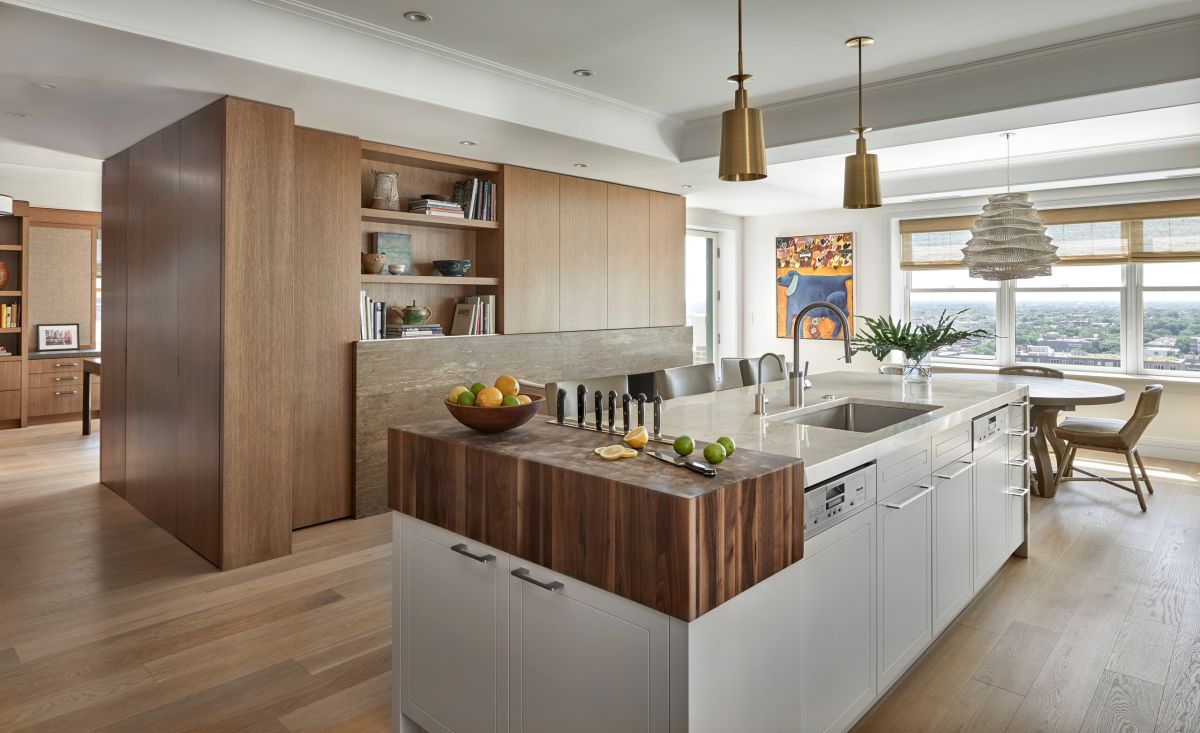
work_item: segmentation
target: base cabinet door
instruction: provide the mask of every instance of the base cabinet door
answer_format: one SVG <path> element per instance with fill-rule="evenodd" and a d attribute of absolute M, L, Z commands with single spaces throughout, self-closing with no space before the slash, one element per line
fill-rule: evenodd
<path fill-rule="evenodd" d="M 878 686 L 885 690 L 931 642 L 932 566 L 932 485 L 922 482 L 896 493 L 877 506 L 879 598 Z"/>
<path fill-rule="evenodd" d="M 972 463 L 969 458 L 964 461 L 952 464 L 935 473 L 933 494 L 933 634 L 938 635 L 973 598 L 972 529 Z"/>
<path fill-rule="evenodd" d="M 848 729 L 873 703 L 876 696 L 876 511 L 869 509 L 850 518 L 806 542 L 805 557 L 801 562 L 803 595 L 798 617 L 801 627 L 801 668 L 800 677 L 802 718 L 798 730 L 808 733 L 839 733 Z"/>
<path fill-rule="evenodd" d="M 996 439 L 978 449 L 975 454 L 973 490 L 974 496 L 973 510 L 974 570 L 974 592 L 979 592 L 1001 566 L 1010 553 L 1008 549 L 1008 519 L 1009 509 L 1007 452 L 1004 439 Z"/>
<path fill-rule="evenodd" d="M 514 733 L 668 733 L 670 726 L 670 691 L 669 618 L 664 614 L 529 563 L 514 559 L 509 579 L 510 730 Z"/>
<path fill-rule="evenodd" d="M 479 543 L 465 542 L 459 536 L 411 518 L 402 519 L 400 551 L 396 559 L 399 578 L 397 628 L 402 649 L 403 668 L 399 670 L 400 707 L 403 713 L 430 733 L 497 733 L 507 730 L 508 556 Z"/>

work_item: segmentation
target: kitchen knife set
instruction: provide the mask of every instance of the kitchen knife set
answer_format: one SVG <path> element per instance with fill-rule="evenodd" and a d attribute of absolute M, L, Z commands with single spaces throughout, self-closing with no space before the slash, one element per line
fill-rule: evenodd
<path fill-rule="evenodd" d="M 633 426 L 631 422 L 631 403 L 636 403 L 638 426 L 646 426 L 646 403 L 651 402 L 653 406 L 653 423 L 649 438 L 656 442 L 671 444 L 675 438 L 661 434 L 662 396 L 656 396 L 650 401 L 643 392 L 634 397 L 627 393 L 621 395 L 622 426 L 619 430 L 616 424 L 617 401 L 618 395 L 614 389 L 607 392 L 607 421 L 605 421 L 604 410 L 605 394 L 598 389 L 593 394 L 594 420 L 590 425 L 586 418 L 588 388 L 582 384 L 577 387 L 576 418 L 574 422 L 566 421 L 566 404 L 567 390 L 559 388 L 556 397 L 556 419 L 551 421 L 561 425 L 616 435 L 625 435 Z"/>

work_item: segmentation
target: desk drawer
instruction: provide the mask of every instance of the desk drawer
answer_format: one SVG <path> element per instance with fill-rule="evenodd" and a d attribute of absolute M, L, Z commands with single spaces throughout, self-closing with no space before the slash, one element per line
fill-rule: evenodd
<path fill-rule="evenodd" d="M 34 359 L 28 361 L 30 374 L 70 371 L 82 371 L 83 364 L 81 357 L 64 357 L 60 358 Z"/>
<path fill-rule="evenodd" d="M 0 421 L 9 420 L 20 419 L 20 406 L 21 390 L 10 390 L 8 391 L 0 391 Z"/>
<path fill-rule="evenodd" d="M 64 388 L 71 387 L 81 387 L 84 373 L 80 370 L 64 370 L 53 372 L 31 373 L 29 379 L 29 388 L 56 387 Z"/>
<path fill-rule="evenodd" d="M 0 391 L 17 390 L 21 388 L 21 361 L 6 361 L 0 363 Z"/>
<path fill-rule="evenodd" d="M 82 385 L 34 388 L 29 390 L 29 417 L 38 417 L 56 415 L 78 412 L 82 413 Z"/>

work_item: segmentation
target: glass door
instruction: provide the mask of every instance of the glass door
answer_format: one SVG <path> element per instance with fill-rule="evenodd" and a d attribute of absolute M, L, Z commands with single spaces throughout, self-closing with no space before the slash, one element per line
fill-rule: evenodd
<path fill-rule="evenodd" d="M 714 299 L 714 257 L 716 234 L 711 232 L 689 230 L 685 237 L 685 325 L 693 326 L 693 363 L 710 363 L 716 360 L 714 335 L 716 331 Z"/>

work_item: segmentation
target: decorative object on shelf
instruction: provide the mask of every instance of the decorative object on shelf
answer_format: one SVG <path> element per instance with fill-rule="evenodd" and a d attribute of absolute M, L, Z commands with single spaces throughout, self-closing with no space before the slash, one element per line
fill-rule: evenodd
<path fill-rule="evenodd" d="M 843 207 L 849 209 L 876 208 L 882 206 L 879 179 L 877 155 L 868 153 L 864 133 L 872 129 L 863 123 L 863 108 L 862 51 L 863 47 L 874 43 L 874 39 L 867 36 L 857 36 L 846 41 L 846 46 L 858 50 L 858 82 L 857 86 L 858 108 L 858 126 L 851 130 L 858 134 L 855 153 L 845 159 L 845 167 Z"/>
<path fill-rule="evenodd" d="M 0 194 L 0 215 L 5 217 L 13 215 L 13 199 L 11 196 Z"/>
<path fill-rule="evenodd" d="M 376 209 L 391 210 L 399 210 L 399 202 L 398 173 L 385 171 L 371 170 L 374 177 L 374 186 L 371 207 Z"/>
<path fill-rule="evenodd" d="M 79 348 L 79 324 L 38 324 L 37 329 L 38 351 L 51 351 L 74 350 Z"/>
<path fill-rule="evenodd" d="M 436 270 L 442 275 L 448 277 L 461 277 L 466 275 L 472 265 L 472 260 L 466 260 L 452 259 L 450 260 L 434 260 L 433 264 Z"/>
<path fill-rule="evenodd" d="M 363 274 L 377 275 L 381 274 L 387 260 L 385 255 L 377 253 L 362 253 L 361 258 L 362 270 Z"/>
<path fill-rule="evenodd" d="M 372 252 L 385 256 L 387 271 L 393 275 L 412 274 L 412 253 L 411 234 L 384 232 L 372 232 Z"/>
<path fill-rule="evenodd" d="M 4 288 L 8 282 L 10 276 L 8 268 L 4 261 L 0 260 L 0 289 Z"/>
<path fill-rule="evenodd" d="M 1053 264 L 1060 262 L 1051 238 L 1045 234 L 1046 228 L 1026 193 L 1011 193 L 1011 139 L 1015 133 L 1003 133 L 1006 140 L 1006 193 L 989 196 L 981 214 L 972 228 L 972 237 L 962 249 L 963 255 L 962 265 L 968 267 L 970 276 L 990 281 L 1001 281 L 1051 275 Z"/>
<path fill-rule="evenodd" d="M 410 325 L 416 325 L 423 324 L 428 321 L 432 314 L 431 310 L 427 307 L 423 306 L 417 306 L 415 299 L 410 306 L 405 306 L 402 310 L 402 315 L 404 323 Z"/>
<path fill-rule="evenodd" d="M 776 239 L 776 266 L 775 277 L 777 308 L 777 338 L 792 338 L 791 330 L 794 317 L 810 303 L 824 301 L 834 304 L 846 314 L 848 322 L 853 324 L 854 305 L 853 296 L 854 278 L 854 233 L 828 234 L 781 237 Z M 823 308 L 812 311 L 806 320 L 804 338 L 823 340 L 838 340 L 842 337 L 840 324 L 829 310 Z"/>
<path fill-rule="evenodd" d="M 955 344 L 994 335 L 983 329 L 965 331 L 954 329 L 956 317 L 967 311 L 965 309 L 950 315 L 944 309 L 935 324 L 894 321 L 889 317 L 864 318 L 864 327 L 851 341 L 853 353 L 866 351 L 882 362 L 892 351 L 900 351 L 904 354 L 905 360 L 902 376 L 905 383 L 927 383 L 932 373 L 931 355 L 939 349 Z"/>
<path fill-rule="evenodd" d="M 487 407 L 458 405 L 443 399 L 443 403 L 454 418 L 464 426 L 481 433 L 498 433 L 507 431 L 523 425 L 544 408 L 542 395 L 530 395 L 530 402 L 509 406 Z"/>
<path fill-rule="evenodd" d="M 727 78 L 737 84 L 733 108 L 723 112 L 719 171 L 720 179 L 726 181 L 752 181 L 766 178 L 765 145 L 761 111 L 748 105 L 745 83 L 753 79 L 752 75 L 744 73 L 742 35 L 742 1 L 738 0 L 738 73 Z"/>

